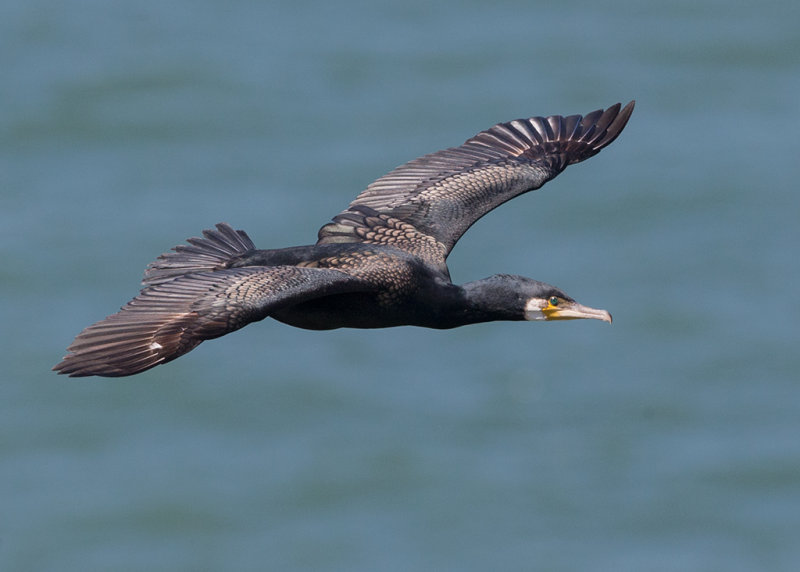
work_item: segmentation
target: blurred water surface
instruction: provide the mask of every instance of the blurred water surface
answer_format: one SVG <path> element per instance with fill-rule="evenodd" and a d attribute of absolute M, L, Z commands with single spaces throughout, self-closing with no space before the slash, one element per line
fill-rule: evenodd
<path fill-rule="evenodd" d="M 3 368 L 0 396 L 0 570 L 202 570 L 797 570 L 800 565 L 800 402 L 798 222 L 800 47 L 795 3 L 667 2 L 404 2 L 59 2 L 10 0 L 0 19 L 0 272 Z M 414 329 L 308 332 L 267 321 L 202 346 L 182 359 L 133 378 L 68 380 L 49 372 L 75 334 L 135 296 L 143 268 L 160 253 L 222 220 L 246 230 L 262 249 L 306 243 L 367 184 L 403 161 L 460 142 L 499 121 L 532 115 L 584 113 L 635 97 L 638 106 L 624 134 L 605 152 L 478 222 L 449 258 L 454 280 L 461 282 L 505 271 L 553 282 L 584 303 L 612 311 L 615 323 L 487 324 L 443 332 Z"/>

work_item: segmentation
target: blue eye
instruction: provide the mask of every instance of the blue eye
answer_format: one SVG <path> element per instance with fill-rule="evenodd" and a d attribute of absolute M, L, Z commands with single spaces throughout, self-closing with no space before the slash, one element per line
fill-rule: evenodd
<path fill-rule="evenodd" d="M 554 296 L 549 299 L 549 304 L 552 306 L 558 306 L 559 302 L 559 299 L 556 297 Z"/>

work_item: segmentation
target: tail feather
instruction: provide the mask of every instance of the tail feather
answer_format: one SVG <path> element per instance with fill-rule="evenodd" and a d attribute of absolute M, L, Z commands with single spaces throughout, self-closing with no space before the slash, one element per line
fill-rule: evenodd
<path fill-rule="evenodd" d="M 218 223 L 215 230 L 203 230 L 204 238 L 187 238 L 188 245 L 179 245 L 173 248 L 174 252 L 162 254 L 146 268 L 142 283 L 145 287 L 170 281 L 180 276 L 192 273 L 219 270 L 229 267 L 231 261 L 237 257 L 255 249 L 255 245 L 243 230 L 234 230 L 228 223 Z"/>

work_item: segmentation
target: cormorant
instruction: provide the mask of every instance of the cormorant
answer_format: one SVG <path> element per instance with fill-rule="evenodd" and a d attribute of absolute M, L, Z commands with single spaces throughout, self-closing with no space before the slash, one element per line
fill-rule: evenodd
<path fill-rule="evenodd" d="M 534 117 L 499 124 L 467 140 L 463 145 L 429 154 L 400 166 L 368 186 L 347 208 L 319 230 L 317 244 L 270 250 L 258 250 L 245 232 L 222 223 L 159 257 L 146 268 L 141 292 L 116 313 L 84 329 L 69 347 L 67 356 L 52 369 L 71 376 L 124 376 L 138 373 L 183 355 L 205 340 L 218 337 L 269 316 L 295 327 L 324 330 L 342 327 L 371 328 L 411 325 L 441 329 L 494 320 L 554 320 L 589 318 L 612 322 L 608 312 L 583 306 L 556 287 L 522 276 L 498 275 L 457 286 L 451 282 L 445 259 L 459 238 L 479 218 L 501 204 L 525 192 L 537 189 L 571 165 L 597 154 L 620 134 L 634 109 L 633 100 L 622 109 L 620 104 L 584 115 Z"/>

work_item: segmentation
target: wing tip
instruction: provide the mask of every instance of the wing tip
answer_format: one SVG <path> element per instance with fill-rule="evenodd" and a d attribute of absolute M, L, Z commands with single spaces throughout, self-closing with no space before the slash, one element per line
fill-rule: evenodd
<path fill-rule="evenodd" d="M 635 99 L 624 106 L 620 103 L 616 103 L 605 109 L 598 109 L 584 115 L 561 116 L 563 115 L 537 116 L 498 124 L 468 140 L 464 145 L 482 148 L 493 148 L 515 156 L 526 155 L 530 157 L 555 156 L 562 157 L 556 163 L 560 164 L 559 171 L 568 165 L 582 161 L 596 154 L 615 140 L 626 126 L 635 106 Z"/>
<path fill-rule="evenodd" d="M 594 147 L 597 152 L 612 143 L 620 134 L 628 123 L 635 106 L 635 100 L 632 100 L 622 108 L 621 103 L 617 103 L 604 111 L 603 116 L 610 115 L 610 120 L 606 128 L 603 136 L 595 140 Z"/>
<path fill-rule="evenodd" d="M 200 341 L 186 340 L 174 334 L 161 335 L 148 324 L 137 324 L 137 316 L 127 316 L 127 320 L 115 325 L 108 325 L 113 316 L 109 317 L 85 329 L 67 349 L 67 353 L 59 363 L 52 367 L 52 371 L 71 377 L 99 376 L 104 377 L 122 377 L 137 374 L 174 359 L 194 348 Z M 99 337 L 97 329 L 104 329 L 108 332 Z"/>
<path fill-rule="evenodd" d="M 600 109 L 591 112 L 580 118 L 574 132 L 561 141 L 565 146 L 566 162 L 563 167 L 580 162 L 592 157 L 616 140 L 626 126 L 635 106 L 635 100 L 632 100 L 623 107 L 621 103 L 615 103 L 604 110 Z"/>

